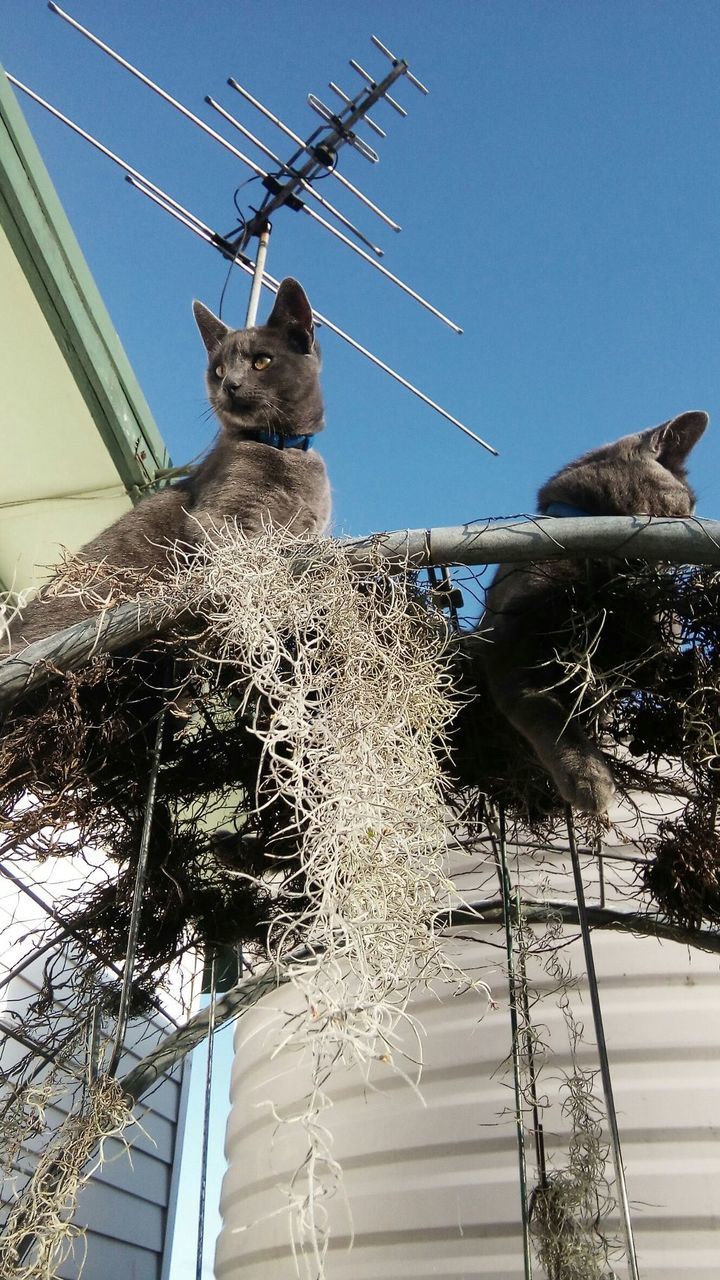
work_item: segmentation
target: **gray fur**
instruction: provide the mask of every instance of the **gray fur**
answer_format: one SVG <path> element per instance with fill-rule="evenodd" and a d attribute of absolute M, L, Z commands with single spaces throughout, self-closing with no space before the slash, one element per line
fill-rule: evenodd
<path fill-rule="evenodd" d="M 297 449 L 282 450 L 247 437 L 258 429 L 286 436 L 316 434 L 324 427 L 323 406 L 319 380 L 320 354 L 314 336 L 311 307 L 299 283 L 288 278 L 281 285 L 267 325 L 237 331 L 229 328 L 200 303 L 194 303 L 194 314 L 209 357 L 206 377 L 209 399 L 221 423 L 221 432 L 210 452 L 187 479 L 144 500 L 79 550 L 80 559 L 113 567 L 167 571 L 169 554 L 177 542 L 190 549 L 201 547 L 205 530 L 234 518 L 247 536 L 257 535 L 268 523 L 299 533 L 325 530 L 330 516 L 330 490 L 325 466 L 318 454 Z M 45 597 L 42 591 L 13 627 L 13 644 L 30 643 L 80 620 L 83 612 L 76 598 Z M 94 590 L 112 590 L 112 572 L 94 584 Z M 252 366 L 258 356 L 270 357 L 270 363 L 260 371 Z"/>
<path fill-rule="evenodd" d="M 586 812 L 605 813 L 614 796 L 614 780 L 606 759 L 573 718 L 562 687 L 551 687 L 562 672 L 552 664 L 553 653 L 543 626 L 551 616 L 557 617 L 558 600 L 562 600 L 564 587 L 583 572 L 577 562 L 566 561 L 525 567 L 500 566 L 489 589 L 480 631 L 485 642 L 478 649 L 494 701 L 513 726 L 527 739 L 564 800 Z M 540 511 L 554 502 L 566 503 L 593 515 L 639 515 L 685 517 L 693 514 L 695 497 L 686 479 L 685 464 L 689 453 L 706 428 L 709 416 L 701 411 L 689 411 L 655 428 L 627 436 L 579 457 L 550 478 L 538 493 Z"/>

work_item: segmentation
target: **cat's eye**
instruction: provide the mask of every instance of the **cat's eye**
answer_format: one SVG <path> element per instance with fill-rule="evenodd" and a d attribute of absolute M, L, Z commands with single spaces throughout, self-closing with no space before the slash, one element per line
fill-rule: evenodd
<path fill-rule="evenodd" d="M 271 356 L 264 354 L 260 354 L 253 357 L 252 364 L 253 368 L 257 371 L 262 371 L 268 367 L 272 360 Z"/>
<path fill-rule="evenodd" d="M 226 370 L 224 365 L 221 364 L 216 367 L 215 371 L 216 377 L 220 378 L 224 377 Z"/>

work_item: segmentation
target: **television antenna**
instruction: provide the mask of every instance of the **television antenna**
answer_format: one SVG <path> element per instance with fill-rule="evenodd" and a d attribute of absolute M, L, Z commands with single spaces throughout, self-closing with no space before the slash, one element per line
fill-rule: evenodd
<path fill-rule="evenodd" d="M 265 169 L 52 0 L 47 2 L 50 10 L 245 165 L 261 182 L 265 192 L 259 207 L 241 216 L 240 227 L 226 235 L 218 233 L 139 171 L 15 76 L 6 74 L 12 84 L 124 170 L 130 185 L 252 277 L 245 325 L 255 324 L 262 286 L 276 293 L 279 282 L 266 271 L 272 217 L 284 208 L 303 213 L 453 331 L 462 334 L 462 328 L 379 261 L 384 251 L 312 185 L 317 179 L 331 176 L 395 233 L 401 230 L 399 224 L 337 170 L 338 159 L 343 148 L 350 147 L 374 165 L 380 160 L 377 151 L 358 133 L 358 126 L 365 126 L 381 139 L 386 132 L 368 113 L 383 102 L 403 118 L 408 113 L 389 91 L 403 78 L 425 96 L 428 91 L 402 58 L 397 58 L 374 34 L 370 40 L 391 66 L 385 75 L 377 80 L 353 58 L 349 65 L 363 83 L 353 96 L 333 81 L 328 86 L 340 103 L 336 111 L 311 92 L 306 101 L 322 123 L 304 140 L 231 76 L 227 84 L 296 146 L 288 161 L 284 161 L 210 95 L 204 99 L 211 109 L 255 147 L 274 167 Z M 497 449 L 319 311 L 313 310 L 315 319 L 486 450 L 497 456 Z M 253 240 L 258 241 L 254 260 L 245 252 Z"/>

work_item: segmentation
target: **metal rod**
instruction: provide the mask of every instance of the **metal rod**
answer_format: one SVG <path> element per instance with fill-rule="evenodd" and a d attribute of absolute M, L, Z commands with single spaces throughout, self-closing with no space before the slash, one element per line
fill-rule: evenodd
<path fill-rule="evenodd" d="M 499 835 L 498 848 L 500 864 L 503 910 L 503 921 L 505 933 L 509 994 L 509 1007 L 511 1028 L 515 1115 L 521 1206 L 524 1274 L 526 1280 L 532 1280 L 532 1257 L 530 1239 L 529 1209 L 523 1099 L 521 1080 L 520 1053 L 517 1001 L 518 982 L 515 971 L 512 908 L 511 902 L 510 881 L 507 864 L 505 811 L 502 805 L 499 811 Z"/>
<path fill-rule="evenodd" d="M 544 1130 L 538 1093 L 538 1075 L 535 1063 L 531 1016 L 527 982 L 527 975 L 524 946 L 520 945 L 518 952 L 519 992 L 522 1011 L 523 1031 L 527 1064 L 530 1101 L 533 1120 L 533 1129 L 540 1188 L 547 1188 L 547 1166 Z M 517 887 L 515 897 L 515 918 L 520 919 L 522 908 L 522 901 L 519 887 Z"/>
<path fill-rule="evenodd" d="M 133 185 L 139 184 L 160 196 L 191 221 L 198 221 L 192 213 L 186 209 L 123 158 L 109 148 L 50 103 L 10 73 L 6 72 L 7 79 L 16 87 L 105 156 L 125 171 L 131 180 L 136 179 Z M 213 237 L 225 243 L 222 238 L 211 233 Z"/>
<path fill-rule="evenodd" d="M 334 130 L 339 133 L 341 129 L 341 118 L 334 112 L 314 94 L 310 93 L 307 96 L 307 104 Z M 356 133 L 348 128 L 342 128 L 341 141 L 354 147 L 361 155 L 372 163 L 379 163 L 379 154 L 361 139 Z M 354 109 L 355 105 L 354 101 L 350 99 L 350 108 Z"/>
<path fill-rule="evenodd" d="M 605 877 L 605 870 L 603 860 L 603 854 L 601 846 L 601 840 L 598 836 L 594 842 L 594 848 L 593 853 L 597 860 L 599 883 L 599 899 L 600 905 L 603 909 L 606 904 Z"/>
<path fill-rule="evenodd" d="M 214 951 L 211 959 L 210 996 L 207 1038 L 207 1056 L 205 1080 L 205 1096 L 204 1100 L 200 1187 L 198 1210 L 198 1223 L 196 1269 L 196 1280 L 203 1280 L 203 1258 L 208 1163 L 210 1119 L 213 1071 L 213 1058 L 215 1026 L 217 966 Z"/>
<path fill-rule="evenodd" d="M 266 156 L 281 168 L 284 173 L 293 176 L 293 171 L 259 139 L 215 100 L 209 94 L 205 99 L 206 103 L 246 138 L 259 148 Z M 356 237 L 379 257 L 383 257 L 383 250 L 374 244 L 347 218 L 307 182 L 303 180 L 302 187 L 305 194 L 313 198 L 342 224 L 350 230 Z"/>
<path fill-rule="evenodd" d="M 331 91 L 335 93 L 347 106 L 351 106 L 353 101 L 335 82 L 331 81 L 328 85 Z M 380 138 L 387 138 L 386 132 L 382 129 L 365 113 L 364 121 Z"/>
<path fill-rule="evenodd" d="M 140 920 L 153 821 L 165 718 L 164 705 L 158 715 L 147 792 L 144 818 L 137 864 L 125 963 L 114 1042 L 107 1070 L 108 1077 L 116 1072 L 122 1054 L 128 1021 Z"/>
<path fill-rule="evenodd" d="M 143 179 L 138 180 L 134 175 L 126 174 L 126 182 L 148 198 L 198 236 L 221 251 L 223 255 L 236 263 L 240 268 L 248 273 L 253 275 L 254 268 L 252 262 L 245 254 L 235 250 L 233 246 L 194 215 L 183 209 L 170 196 Z M 164 474 L 175 474 L 177 469 L 173 468 Z"/>
<path fill-rule="evenodd" d="M 7 879 L 22 893 L 37 905 L 51 919 L 61 927 L 62 935 L 55 938 L 21 966 L 18 967 L 18 971 L 33 959 L 51 946 L 57 946 L 60 950 L 65 944 L 65 938 L 78 942 L 105 965 L 110 970 L 119 977 L 122 971 L 106 956 L 80 933 L 72 928 L 62 916 L 58 913 L 4 864 L 0 862 L 0 875 Z M 159 1001 L 152 997 L 150 1001 L 154 1008 L 176 1027 L 180 1025 L 174 1017 L 165 1011 Z"/>
<path fill-rule="evenodd" d="M 402 60 L 396 58 L 386 46 L 375 35 L 371 35 L 371 41 L 379 51 L 383 53 L 395 66 Z M 413 75 L 405 63 L 405 74 L 408 79 L 422 94 L 427 95 L 429 90 L 415 75 Z"/>
<path fill-rule="evenodd" d="M 275 115 L 231 76 L 226 83 L 237 92 L 259 111 L 262 115 L 277 127 L 298 146 L 306 151 L 306 142 Z M 360 200 L 366 207 L 370 209 L 389 227 L 396 232 L 401 232 L 401 226 L 381 209 L 342 174 L 333 169 L 328 171 L 336 180 Z"/>
<path fill-rule="evenodd" d="M 349 62 L 350 67 L 358 73 L 365 81 L 371 89 L 377 89 L 377 83 L 374 79 L 355 59 L 351 58 Z M 399 61 L 395 60 L 393 62 L 393 66 L 397 66 Z"/>
<path fill-rule="evenodd" d="M 458 334 L 463 334 L 463 329 L 380 263 L 373 260 L 360 246 L 355 244 L 345 235 L 329 223 L 312 209 L 305 204 L 302 209 L 306 214 L 326 228 L 333 235 L 369 264 L 422 306 Z"/>
<path fill-rule="evenodd" d="M 57 938 L 52 938 L 47 942 L 36 948 L 13 968 L 5 972 L 0 980 L 0 991 L 8 986 L 15 978 L 19 976 L 29 967 L 34 964 L 41 956 L 54 949 L 61 950 L 65 943 Z"/>
<path fill-rule="evenodd" d="M 267 172 L 261 168 L 231 144 L 220 134 L 170 94 L 75 19 L 65 12 L 52 0 L 48 0 L 48 8 L 138 79 L 155 93 L 238 159 L 252 169 L 257 177 L 268 177 Z"/>
<path fill-rule="evenodd" d="M 427 96 L 430 90 L 408 69 L 406 69 L 406 76 L 410 83 L 420 91 L 423 95 Z"/>
<path fill-rule="evenodd" d="M 232 154 L 252 169 L 256 176 L 266 178 L 268 174 L 190 110 L 106 43 L 59 7 L 53 0 L 48 0 L 48 8 L 137 78 L 149 88 Z M 343 183 L 386 221 L 386 216 L 345 179 Z M 395 224 L 390 222 L 394 229 L 401 229 Z M 228 80 L 232 87 L 240 87 Z M 299 139 L 301 147 L 306 145 Z"/>
<path fill-rule="evenodd" d="M 41 96 L 10 73 L 6 72 L 7 79 L 16 87 L 95 148 L 116 164 L 149 186 L 153 185 L 144 175 L 93 136 Z"/>
<path fill-rule="evenodd" d="M 375 35 L 371 35 L 371 41 L 393 64 L 398 61 L 395 56 Z"/>
<path fill-rule="evenodd" d="M 257 165 L 171 95 L 60 8 L 53 0 L 49 0 L 48 6 L 52 12 L 63 19 L 157 94 L 207 134 L 215 139 L 235 156 L 253 170 L 256 176 L 267 177 L 268 172 Z M 362 249 L 313 210 L 304 205 L 303 209 L 307 214 L 421 305 L 458 334 L 463 333 L 461 328 L 410 287 L 372 258 Z M 9 77 L 20 88 L 78 132 L 89 138 L 78 126 L 74 125 L 58 111 L 13 78 Z"/>
<path fill-rule="evenodd" d="M 404 377 L 313 307 L 313 315 L 317 322 L 326 328 L 449 422 L 494 456 L 498 456 L 497 450 Z M 129 183 L 174 217 L 195 234 L 216 248 L 248 274 L 254 274 L 254 265 L 242 254 L 233 255 L 232 246 L 194 215 L 187 214 L 183 216 L 175 202 L 166 197 L 171 204 L 166 203 L 158 196 L 159 188 L 154 191 L 144 189 L 148 185 L 144 179 L 139 182 L 129 176 Z M 277 292 L 280 282 L 266 272 L 262 284 L 273 293 Z"/>
<path fill-rule="evenodd" d="M 600 1068 L 601 1077 L 606 1109 L 617 1190 L 624 1230 L 626 1246 L 626 1254 L 631 1280 L 639 1280 L 639 1275 L 618 1125 L 601 1008 L 582 878 L 582 874 L 576 840 L 572 807 L 568 804 L 565 809 L 569 843 L 579 918 Z"/>
<path fill-rule="evenodd" d="M 259 237 L 255 264 L 248 304 L 245 323 L 246 329 L 254 326 L 256 322 L 260 295 L 263 281 L 263 276 L 271 232 L 270 224 L 266 223 Z"/>
<path fill-rule="evenodd" d="M 363 119 L 367 111 L 377 102 L 383 99 L 389 89 L 399 78 L 404 72 L 406 63 L 400 62 L 393 66 L 390 72 L 377 85 L 373 82 L 371 87 L 365 91 L 361 101 L 354 100 L 349 108 L 346 117 L 342 111 L 339 116 L 331 120 L 332 130 L 329 136 L 323 139 L 324 145 L 328 145 L 335 149 L 348 140 L 348 132 L 354 128 L 355 124 Z M 372 149 L 367 148 L 372 155 L 376 156 Z"/>
<path fill-rule="evenodd" d="M 347 140 L 361 155 L 372 163 L 378 163 L 380 158 L 378 153 L 358 135 L 353 132 L 352 136 L 348 136 Z M 363 120 L 365 123 L 368 118 L 364 116 Z"/>
<path fill-rule="evenodd" d="M 406 118 L 408 113 L 396 100 L 386 93 L 384 99 L 402 118 Z"/>
<path fill-rule="evenodd" d="M 331 331 L 368 360 L 445 419 L 493 455 L 498 457 L 498 451 L 464 424 L 372 352 L 320 313 L 315 311 L 316 318 Z"/>

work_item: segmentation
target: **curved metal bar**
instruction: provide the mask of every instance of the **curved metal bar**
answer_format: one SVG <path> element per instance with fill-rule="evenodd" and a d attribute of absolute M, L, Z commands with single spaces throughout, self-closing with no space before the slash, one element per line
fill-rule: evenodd
<path fill-rule="evenodd" d="M 359 570 L 383 568 L 389 574 L 434 565 L 517 563 L 583 556 L 616 556 L 668 561 L 672 563 L 720 565 L 720 522 L 694 518 L 684 519 L 625 517 L 592 517 L 572 519 L 538 517 L 499 524 L 469 525 L 427 530 L 402 530 L 342 541 L 351 563 Z M 93 617 L 26 647 L 0 662 L 0 712 L 9 709 L 30 693 L 68 671 L 80 669 L 91 653 L 109 654 L 171 626 L 192 612 L 189 599 L 170 600 L 144 597 Z"/>

